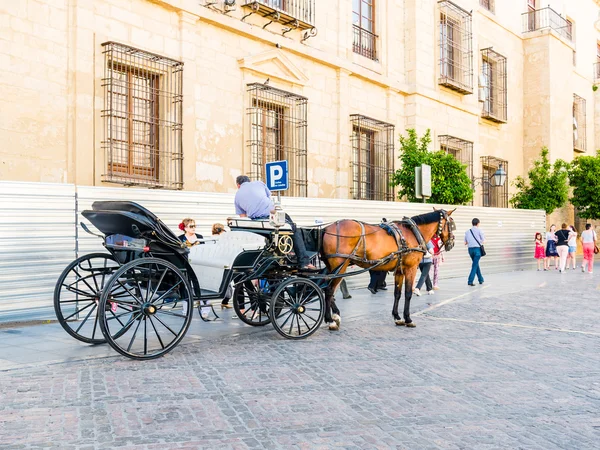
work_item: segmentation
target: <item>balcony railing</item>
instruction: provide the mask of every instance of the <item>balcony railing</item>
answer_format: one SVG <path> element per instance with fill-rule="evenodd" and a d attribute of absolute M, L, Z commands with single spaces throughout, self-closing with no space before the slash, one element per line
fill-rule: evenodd
<path fill-rule="evenodd" d="M 523 32 L 530 32 L 549 28 L 555 31 L 560 35 L 570 41 L 572 40 L 572 26 L 569 21 L 551 8 L 547 7 L 545 8 L 528 12 L 522 14 L 523 20 Z"/>
<path fill-rule="evenodd" d="M 353 25 L 353 52 L 359 54 L 367 58 L 377 61 L 377 36 L 369 31 L 356 25 Z"/>
<path fill-rule="evenodd" d="M 313 28 L 315 24 L 315 0 L 244 0 L 243 6 L 252 9 L 251 13 L 255 12 L 274 21 L 290 26 L 294 28 L 307 29 Z"/>

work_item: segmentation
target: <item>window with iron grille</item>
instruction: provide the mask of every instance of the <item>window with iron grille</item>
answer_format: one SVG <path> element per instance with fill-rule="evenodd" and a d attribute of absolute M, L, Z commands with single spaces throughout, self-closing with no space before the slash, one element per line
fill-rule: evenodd
<path fill-rule="evenodd" d="M 507 122 L 507 65 L 506 58 L 489 48 L 481 50 L 482 60 L 482 68 L 479 82 L 480 86 L 480 96 L 479 100 L 483 102 L 482 113 L 482 117 L 496 122 L 503 123 Z"/>
<path fill-rule="evenodd" d="M 575 94 L 574 93 L 573 108 L 573 145 L 575 151 L 586 152 L 586 103 L 585 99 Z"/>
<path fill-rule="evenodd" d="M 394 201 L 394 195 L 393 188 L 389 185 L 394 169 L 394 126 L 362 115 L 355 114 L 350 116 L 352 125 L 352 158 L 351 163 L 353 179 L 351 194 L 353 199 L 388 201 Z"/>
<path fill-rule="evenodd" d="M 253 83 L 248 85 L 249 106 L 247 110 L 250 138 L 247 142 L 251 155 L 251 176 L 253 180 L 266 180 L 265 169 L 265 163 L 273 161 L 288 160 L 289 184 L 289 190 L 284 193 L 290 196 L 307 197 L 307 98 L 293 93 L 270 87 L 260 83 Z"/>
<path fill-rule="evenodd" d="M 449 1 L 445 0 L 439 2 L 440 9 L 439 38 L 439 84 L 464 94 L 473 94 L 473 62 L 472 39 L 472 18 L 470 13 Z"/>
<path fill-rule="evenodd" d="M 103 43 L 105 59 L 103 80 L 104 102 L 102 113 L 104 128 L 104 137 L 102 144 L 105 154 L 106 172 L 102 177 L 104 181 L 128 185 L 139 185 L 161 188 L 182 189 L 182 79 L 183 63 L 131 47 L 113 42 Z"/>
<path fill-rule="evenodd" d="M 508 187 L 509 183 L 508 178 L 508 162 L 505 160 L 490 156 L 481 156 L 482 172 L 482 206 L 487 207 L 493 207 L 508 208 Z M 506 179 L 503 186 L 495 186 L 493 176 L 500 167 L 501 165 L 506 173 Z"/>
<path fill-rule="evenodd" d="M 375 33 L 375 7 L 374 0 L 353 0 L 353 51 L 372 60 L 377 60 L 377 36 Z"/>
<path fill-rule="evenodd" d="M 468 141 L 449 135 L 441 135 L 437 138 L 439 139 L 440 149 L 445 152 L 452 155 L 460 162 L 466 166 L 465 170 L 470 179 L 473 180 L 473 142 Z"/>
<path fill-rule="evenodd" d="M 493 12 L 495 11 L 495 7 L 494 0 L 480 0 L 480 5 L 486 9 L 491 12 Z"/>

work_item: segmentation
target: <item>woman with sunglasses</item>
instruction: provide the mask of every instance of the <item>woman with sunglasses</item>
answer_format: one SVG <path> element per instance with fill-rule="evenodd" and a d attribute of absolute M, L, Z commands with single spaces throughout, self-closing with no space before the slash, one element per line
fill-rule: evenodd
<path fill-rule="evenodd" d="M 196 225 L 194 220 L 190 218 L 185 218 L 179 225 L 179 229 L 185 233 L 181 235 L 180 234 L 179 239 L 189 247 L 202 243 L 199 239 L 203 239 L 202 235 L 196 233 Z"/>

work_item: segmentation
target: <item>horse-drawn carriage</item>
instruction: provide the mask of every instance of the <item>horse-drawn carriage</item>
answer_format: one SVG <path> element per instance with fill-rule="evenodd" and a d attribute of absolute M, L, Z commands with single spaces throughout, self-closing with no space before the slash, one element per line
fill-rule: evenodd
<path fill-rule="evenodd" d="M 87 343 L 98 344 L 106 342 L 122 355 L 135 359 L 150 359 L 162 356 L 178 345 L 189 328 L 195 306 L 202 308 L 207 301 L 222 298 L 232 282 L 235 286 L 232 299 L 235 312 L 241 320 L 250 325 L 259 326 L 271 323 L 279 334 L 290 339 L 301 339 L 312 335 L 325 320 L 339 324 L 339 313 L 332 297 L 349 263 L 365 267 L 361 272 L 373 267 L 388 271 L 396 270 L 396 284 L 394 316 L 400 326 L 397 307 L 405 262 L 403 254 L 422 250 L 415 247 L 413 238 L 406 240 L 402 232 L 403 225 L 390 225 L 388 231 L 355 221 L 340 221 L 328 226 L 300 230 L 312 256 L 319 254 L 325 263 L 319 271 L 303 271 L 298 269 L 292 255 L 292 229 L 288 224 L 246 219 L 229 219 L 230 231 L 217 240 L 188 248 L 154 214 L 136 203 L 123 201 L 101 201 L 82 213 L 101 233 L 100 237 L 109 253 L 92 253 L 80 257 L 67 266 L 59 278 L 54 292 L 54 307 L 60 324 L 73 337 Z M 443 210 L 430 229 L 442 236 L 450 215 Z M 385 250 L 383 244 L 368 249 L 368 240 L 377 234 L 384 243 L 393 245 L 391 251 Z M 348 229 L 345 223 L 361 224 L 357 236 L 345 236 L 343 230 Z M 410 325 L 408 311 L 410 295 L 407 291 L 403 324 Z M 413 231 L 420 246 L 424 237 L 413 222 Z M 94 235 L 82 222 L 83 229 Z M 449 225 L 446 236 L 452 236 Z M 375 260 L 373 251 L 380 252 Z"/>

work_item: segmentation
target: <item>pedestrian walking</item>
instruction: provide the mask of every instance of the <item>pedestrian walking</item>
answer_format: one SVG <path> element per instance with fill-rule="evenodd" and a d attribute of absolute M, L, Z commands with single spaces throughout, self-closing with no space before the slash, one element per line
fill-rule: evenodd
<path fill-rule="evenodd" d="M 555 269 L 558 269 L 558 255 L 556 247 L 556 234 L 555 236 L 556 226 L 552 224 L 549 230 L 546 234 L 546 256 L 545 261 L 546 265 L 546 269 L 550 269 L 550 264 L 551 260 L 554 260 Z"/>
<path fill-rule="evenodd" d="M 576 260 L 577 242 L 577 238 L 578 234 L 574 226 L 570 224 L 569 228 L 570 232 L 568 242 L 568 252 L 566 266 L 567 270 L 569 267 L 569 262 L 572 262 L 572 269 L 575 270 L 576 268 Z"/>
<path fill-rule="evenodd" d="M 544 271 L 548 269 L 545 268 L 545 248 L 542 235 L 539 231 L 535 235 L 535 252 L 534 257 L 537 261 L 537 270 L 539 271 L 541 270 L 540 265 Z"/>
<path fill-rule="evenodd" d="M 433 251 L 434 247 L 430 240 L 427 244 L 427 251 L 424 255 L 421 262 L 420 261 L 419 267 L 421 274 L 413 293 L 418 296 L 422 295 L 421 294 L 420 290 L 425 283 L 426 288 L 429 295 L 434 295 L 433 285 L 429 273 L 432 265 L 433 255 Z"/>
<path fill-rule="evenodd" d="M 567 257 L 568 255 L 568 243 L 570 232 L 566 223 L 563 223 L 560 230 L 555 233 L 557 239 L 556 244 L 556 249 L 558 253 L 559 257 L 559 272 L 562 273 L 565 271 Z"/>
<path fill-rule="evenodd" d="M 584 259 L 581 268 L 584 273 L 587 266 L 588 273 L 593 273 L 594 255 L 596 246 L 597 238 L 595 231 L 592 228 L 591 224 L 586 224 L 585 229 L 582 233 L 581 237 L 583 249 L 583 257 Z"/>
<path fill-rule="evenodd" d="M 480 228 L 480 221 L 477 217 L 472 220 L 472 228 L 471 228 L 465 232 L 465 244 L 468 248 L 468 253 L 472 260 L 472 265 L 470 273 L 468 277 L 468 286 L 475 286 L 474 281 L 476 275 L 480 285 L 484 283 L 484 279 L 481 273 L 479 262 L 482 256 L 481 248 L 485 242 L 485 237 L 483 232 Z"/>
<path fill-rule="evenodd" d="M 441 263 L 444 262 L 443 249 L 443 245 L 440 236 L 434 236 L 431 240 L 434 248 L 433 253 L 433 259 L 432 263 L 433 273 L 433 289 L 438 291 L 439 287 L 438 283 L 439 277 L 439 268 Z"/>

